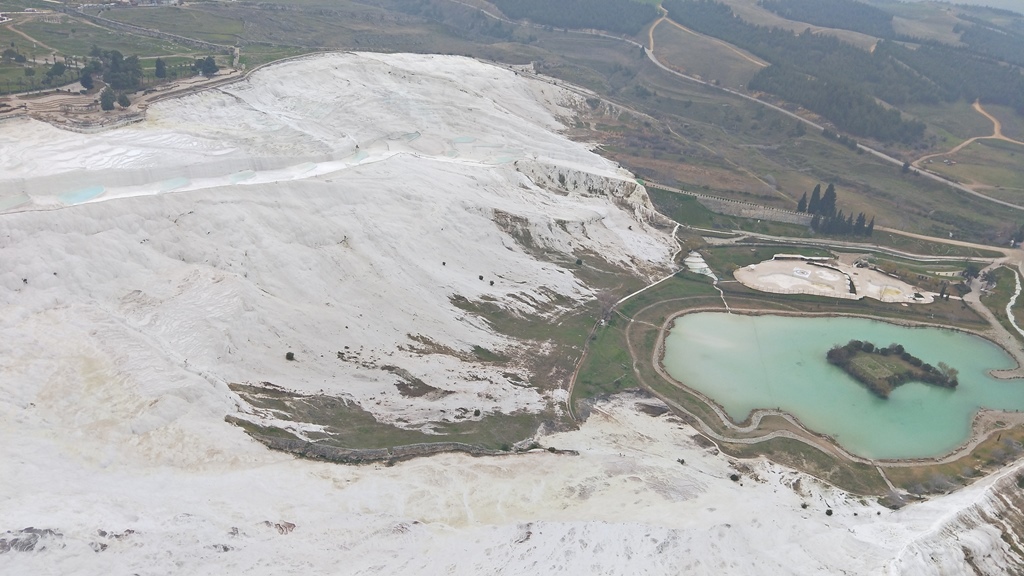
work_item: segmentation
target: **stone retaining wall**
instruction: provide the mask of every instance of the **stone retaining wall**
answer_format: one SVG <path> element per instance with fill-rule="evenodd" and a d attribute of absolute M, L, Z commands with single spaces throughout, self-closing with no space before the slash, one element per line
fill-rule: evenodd
<path fill-rule="evenodd" d="M 696 197 L 698 202 L 713 212 L 733 216 L 809 226 L 813 217 L 809 214 L 792 211 L 745 202 L 687 192 L 681 192 Z"/>
<path fill-rule="evenodd" d="M 57 128 L 83 134 L 91 134 L 113 129 L 144 121 L 146 118 L 145 112 L 129 116 L 121 117 L 111 121 L 92 123 L 62 122 L 48 122 L 52 125 Z"/>

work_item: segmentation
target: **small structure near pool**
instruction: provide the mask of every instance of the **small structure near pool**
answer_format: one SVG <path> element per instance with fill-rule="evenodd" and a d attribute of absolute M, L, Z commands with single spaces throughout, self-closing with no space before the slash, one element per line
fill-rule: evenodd
<path fill-rule="evenodd" d="M 934 295 L 919 289 L 899 279 L 875 270 L 855 267 L 826 257 L 806 257 L 797 255 L 779 254 L 769 260 L 739 268 L 733 274 L 735 279 L 744 285 L 758 291 L 780 294 L 806 294 L 854 300 L 867 297 L 885 302 L 904 303 L 930 303 L 934 301 Z"/>

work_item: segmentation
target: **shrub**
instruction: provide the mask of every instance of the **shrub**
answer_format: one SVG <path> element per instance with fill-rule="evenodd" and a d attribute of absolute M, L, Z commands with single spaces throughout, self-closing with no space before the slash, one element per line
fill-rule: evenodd
<path fill-rule="evenodd" d="M 108 86 L 101 92 L 100 97 L 101 109 L 105 111 L 113 110 L 116 99 L 114 92 Z"/>
<path fill-rule="evenodd" d="M 737 482 L 740 480 L 740 476 L 739 475 L 734 473 L 730 475 L 730 479 L 735 482 Z"/>
<path fill-rule="evenodd" d="M 294 352 L 289 351 L 288 353 L 287 351 L 285 358 L 289 361 L 294 361 L 295 357 Z"/>
<path fill-rule="evenodd" d="M 833 510 L 831 509 L 827 509 L 825 513 L 826 513 L 827 516 L 832 516 L 833 514 Z"/>

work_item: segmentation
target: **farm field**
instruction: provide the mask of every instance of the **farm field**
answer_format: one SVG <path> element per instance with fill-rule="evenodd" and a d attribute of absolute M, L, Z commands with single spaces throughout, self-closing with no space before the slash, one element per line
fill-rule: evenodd
<path fill-rule="evenodd" d="M 932 163 L 927 165 L 930 170 L 979 189 L 987 195 L 1004 200 L 1017 203 L 1024 203 L 1024 172 L 1020 169 L 1024 161 L 1024 146 L 996 140 L 979 140 L 965 147 L 955 154 L 948 156 L 948 160 L 957 164 L 947 164 L 938 158 L 932 159 Z"/>
<path fill-rule="evenodd" d="M 136 8 L 108 9 L 103 11 L 102 17 L 125 23 L 215 43 L 233 45 L 241 38 L 244 30 L 244 20 L 228 17 L 202 10 L 178 7 L 138 7 Z"/>
<path fill-rule="evenodd" d="M 94 45 L 106 50 L 118 50 L 125 55 L 152 56 L 175 54 L 199 54 L 196 50 L 164 40 L 122 33 L 98 27 L 77 19 L 66 17 L 59 23 L 46 22 L 42 20 L 32 20 L 17 24 L 19 29 L 55 49 L 64 55 L 75 56 L 81 59 L 87 58 Z"/>

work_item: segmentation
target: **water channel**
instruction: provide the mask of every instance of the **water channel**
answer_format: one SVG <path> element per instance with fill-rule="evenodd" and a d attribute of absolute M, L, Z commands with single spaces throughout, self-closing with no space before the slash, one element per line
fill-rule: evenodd
<path fill-rule="evenodd" d="M 906 327 L 869 319 L 816 317 L 754 316 L 710 312 L 690 314 L 678 318 L 665 340 L 664 368 L 672 377 L 716 401 L 736 423 L 743 421 L 757 408 L 778 408 L 794 415 L 812 431 L 827 434 L 852 453 L 871 458 L 888 459 L 928 457 L 947 453 L 968 440 L 973 417 L 980 408 L 1024 410 L 1024 380 L 1000 380 L 988 375 L 989 370 L 1014 368 L 1016 364 L 1005 351 L 983 338 L 947 329 Z M 830 347 L 853 339 L 865 340 L 881 346 L 899 342 L 910 353 L 935 366 L 942 361 L 959 370 L 959 385 L 954 391 L 911 381 L 895 389 L 887 400 L 878 398 L 840 369 L 827 363 L 825 356 Z"/>

